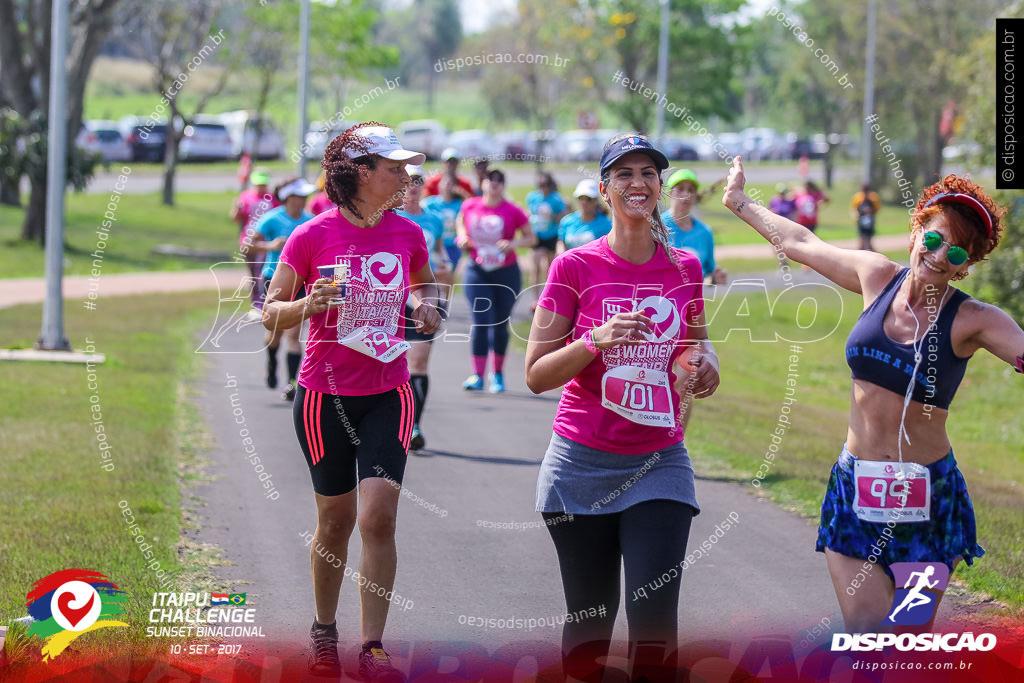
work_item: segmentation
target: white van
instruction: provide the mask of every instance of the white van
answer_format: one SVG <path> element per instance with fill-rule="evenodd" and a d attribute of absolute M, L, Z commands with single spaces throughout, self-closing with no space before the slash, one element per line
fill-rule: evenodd
<path fill-rule="evenodd" d="M 284 153 L 284 142 L 281 134 L 272 120 L 265 113 L 261 119 L 259 143 L 254 152 L 257 117 L 254 111 L 239 110 L 223 113 L 215 116 L 216 120 L 227 128 L 232 141 L 234 158 L 239 158 L 243 152 L 248 152 L 256 159 L 280 159 Z"/>
<path fill-rule="evenodd" d="M 405 149 L 424 153 L 429 159 L 438 159 L 447 144 L 448 132 L 442 124 L 435 120 L 415 120 L 403 122 L 396 127 L 396 134 Z"/>

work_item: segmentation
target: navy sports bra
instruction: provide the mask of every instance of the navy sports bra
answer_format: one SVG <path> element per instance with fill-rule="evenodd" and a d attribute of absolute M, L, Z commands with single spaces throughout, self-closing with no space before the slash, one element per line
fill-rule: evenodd
<path fill-rule="evenodd" d="M 909 268 L 903 268 L 893 278 L 874 301 L 861 315 L 851 331 L 846 343 L 846 357 L 854 378 L 874 384 L 901 396 L 905 396 L 915 362 L 913 344 L 895 342 L 885 334 L 883 322 L 897 291 L 909 272 Z M 953 351 L 951 339 L 952 324 L 957 311 L 963 301 L 970 297 L 964 292 L 954 289 L 933 327 L 927 330 L 920 345 L 922 359 L 914 385 L 912 400 L 944 409 L 948 408 L 963 377 L 969 358 L 958 357 Z"/>

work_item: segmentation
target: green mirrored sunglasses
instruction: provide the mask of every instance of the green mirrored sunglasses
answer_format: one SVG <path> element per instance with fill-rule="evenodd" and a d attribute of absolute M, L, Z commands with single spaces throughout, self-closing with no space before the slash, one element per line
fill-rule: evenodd
<path fill-rule="evenodd" d="M 949 242 L 944 240 L 940 234 L 936 232 L 930 231 L 924 234 L 923 239 L 923 243 L 926 249 L 931 252 L 940 249 L 943 244 L 947 245 L 948 249 L 946 253 L 946 258 L 951 265 L 955 266 L 959 266 L 966 262 L 968 255 L 966 250 L 959 246 L 954 245 Z"/>

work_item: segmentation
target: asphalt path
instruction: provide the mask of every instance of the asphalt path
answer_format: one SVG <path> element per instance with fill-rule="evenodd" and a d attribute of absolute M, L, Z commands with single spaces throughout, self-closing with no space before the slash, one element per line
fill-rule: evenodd
<path fill-rule="evenodd" d="M 535 396 L 524 387 L 522 355 L 511 347 L 506 372 L 508 391 L 500 396 L 464 392 L 459 385 L 469 371 L 467 302 L 456 299 L 443 341 L 433 343 L 430 396 L 422 424 L 429 447 L 409 458 L 399 510 L 397 603 L 391 610 L 385 643 L 405 673 L 424 673 L 451 664 L 443 655 L 504 651 L 555 656 L 565 608 L 554 548 L 533 504 L 537 471 L 551 432 L 558 392 Z M 219 293 L 214 293 L 211 272 L 172 273 L 175 290 L 207 289 L 224 304 L 221 312 L 195 337 L 196 350 L 206 359 L 202 377 L 191 382 L 192 396 L 214 440 L 207 453 L 206 480 L 182 492 L 195 525 L 182 531 L 187 540 L 220 548 L 222 560 L 207 567 L 225 592 L 246 592 L 269 642 L 303 643 L 314 613 L 307 538 L 315 528 L 315 510 L 309 476 L 293 430 L 290 404 L 264 385 L 263 327 L 238 317 L 230 296 L 241 270 L 219 272 Z M 679 610 L 680 638 L 685 652 L 712 652 L 692 672 L 705 667 L 716 679 L 732 670 L 748 648 L 772 642 L 799 656 L 828 641 L 828 632 L 844 630 L 823 557 L 813 551 L 816 524 L 756 496 L 751 486 L 697 476 L 696 490 L 702 512 L 693 521 L 687 552 L 705 548 L 685 570 Z M 337 614 L 347 665 L 352 667 L 360 633 L 357 584 L 352 578 L 344 580 Z M 106 276 L 103 296 L 166 290 L 169 282 L 144 275 Z M 42 299 L 42 280 L 0 281 L 0 299 L 17 294 L 19 302 Z M 621 596 L 615 638 L 627 637 L 624 606 L 633 596 Z M 349 544 L 350 564 L 358 564 L 360 545 L 357 531 Z M 955 600 L 944 600 L 937 621 L 949 620 Z M 700 469 L 701 443 L 689 443 L 690 455 Z M 250 457 L 254 448 L 261 461 L 263 478 Z M 474 626 L 470 619 L 494 620 L 491 627 Z M 497 624 L 523 620 L 504 629 Z M 798 274 L 811 282 L 815 273 Z M 517 307 L 516 318 L 529 314 Z"/>
<path fill-rule="evenodd" d="M 508 391 L 503 395 L 467 393 L 459 386 L 470 370 L 468 344 L 458 338 L 470 329 L 464 303 L 456 301 L 446 339 L 433 344 L 430 395 L 422 424 L 428 448 L 409 458 L 399 510 L 397 595 L 414 602 L 410 610 L 392 606 L 385 642 L 408 667 L 411 654 L 473 642 L 490 651 L 516 642 L 553 653 L 561 635 L 559 627 L 483 628 L 469 625 L 469 618 L 554 620 L 565 612 L 554 548 L 534 506 L 536 473 L 550 436 L 558 393 L 533 396 L 525 386 L 522 355 L 511 350 L 506 373 Z M 312 620 L 313 604 L 306 535 L 315 529 L 315 511 L 309 476 L 293 430 L 290 405 L 265 386 L 262 329 L 255 323 L 224 334 L 214 350 L 205 331 L 196 344 L 207 351 L 208 369 L 198 386 L 198 405 L 215 440 L 207 470 L 216 479 L 190 492 L 202 500 L 200 530 L 188 533 L 193 540 L 220 546 L 233 565 L 214 569 L 232 593 L 246 591 L 262 613 L 274 615 L 265 632 L 290 641 L 303 638 Z M 741 651 L 751 638 L 780 637 L 807 648 L 828 641 L 824 631 L 843 629 L 823 556 L 814 552 L 816 524 L 754 496 L 752 486 L 697 477 L 697 496 L 703 511 L 694 519 L 688 549 L 692 553 L 704 543 L 708 550 L 685 569 L 679 610 L 680 636 L 684 644 L 726 639 Z M 345 580 L 337 615 L 343 642 L 359 642 L 357 583 Z M 242 446 L 249 434 L 279 497 L 270 500 Z M 622 595 L 615 638 L 626 638 L 624 604 L 633 596 Z M 357 530 L 349 545 L 350 561 L 355 567 L 360 550 Z M 690 444 L 691 458 L 700 464 L 701 444 Z M 715 530 L 731 517 L 735 522 L 728 531 Z"/>

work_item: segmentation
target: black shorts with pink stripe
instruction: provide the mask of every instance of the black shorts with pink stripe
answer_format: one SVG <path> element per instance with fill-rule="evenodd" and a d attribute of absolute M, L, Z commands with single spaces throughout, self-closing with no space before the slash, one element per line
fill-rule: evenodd
<path fill-rule="evenodd" d="M 402 484 L 413 423 L 413 392 L 408 382 L 385 393 L 361 396 L 341 396 L 318 392 L 298 386 L 293 405 L 293 418 L 295 429 L 311 475 L 314 491 L 325 496 L 341 495 L 354 489 L 358 481 L 371 477 L 380 477 Z"/>

